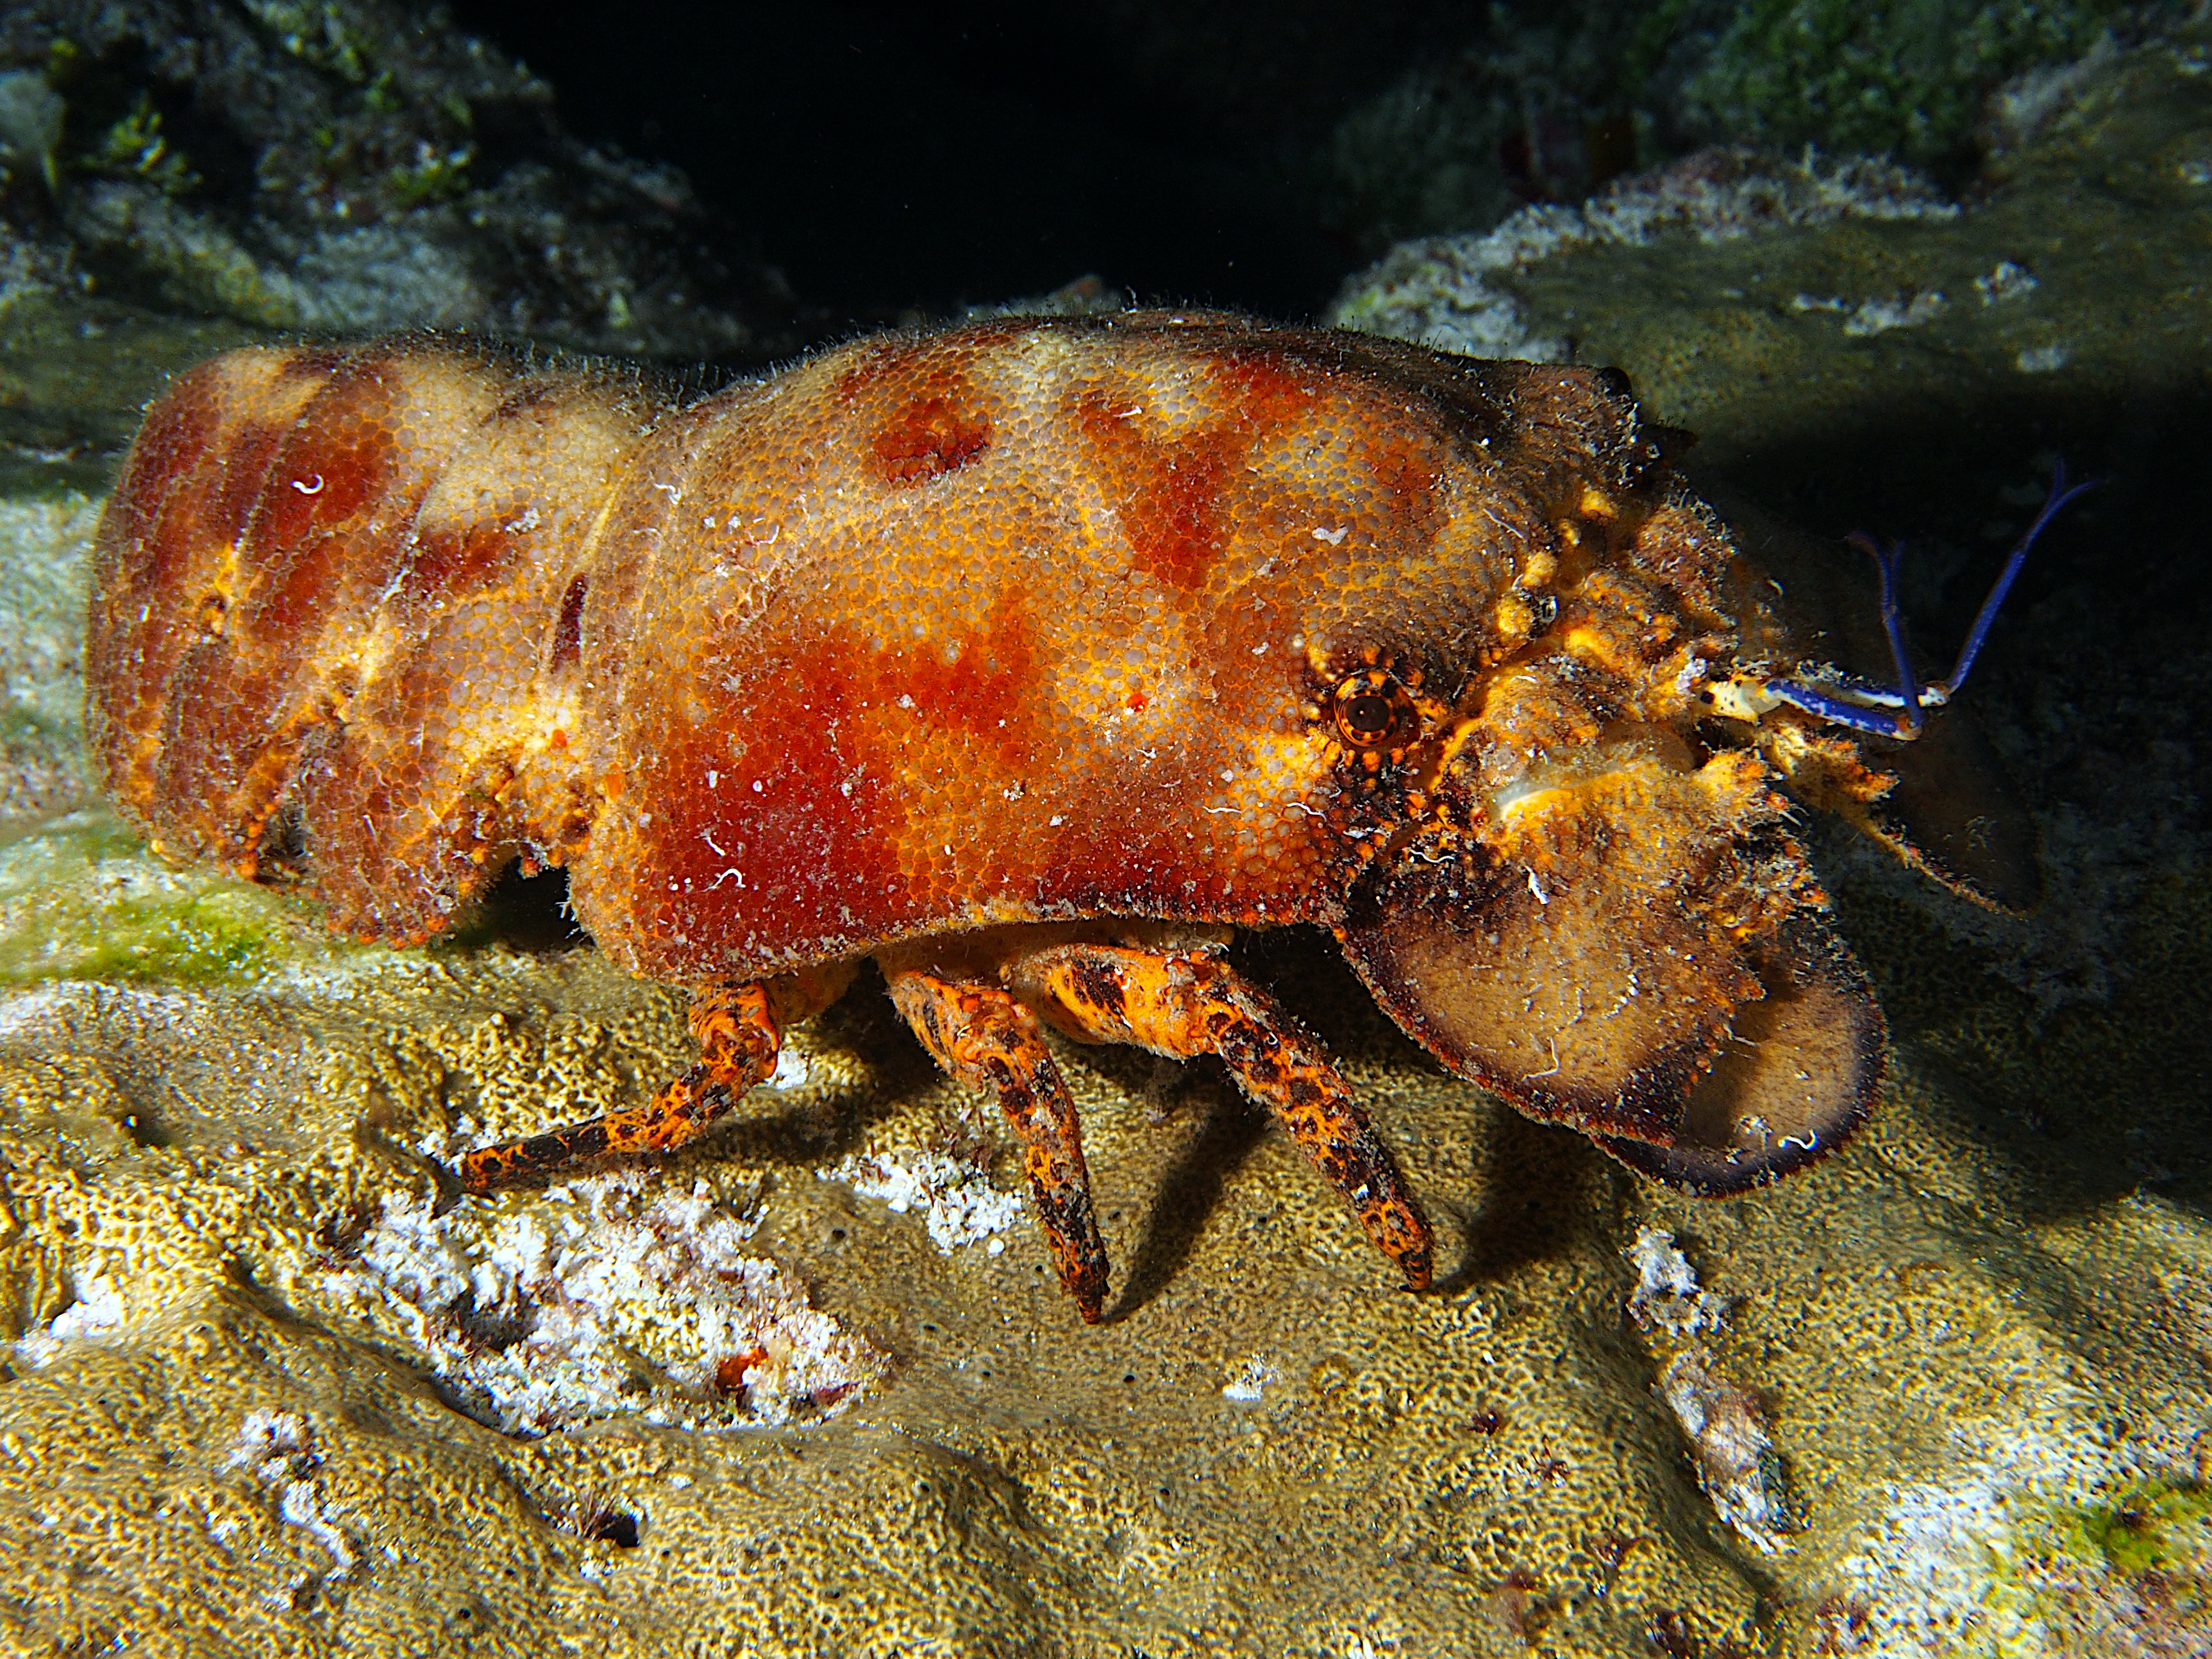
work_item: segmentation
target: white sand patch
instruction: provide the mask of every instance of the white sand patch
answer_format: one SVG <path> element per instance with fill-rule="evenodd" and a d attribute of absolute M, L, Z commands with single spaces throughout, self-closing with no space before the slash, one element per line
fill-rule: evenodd
<path fill-rule="evenodd" d="M 981 1244 L 994 1255 L 1004 1250 L 1003 1242 L 996 1237 L 1019 1219 L 1024 1206 L 1020 1195 L 997 1188 L 981 1166 L 941 1153 L 903 1150 L 854 1155 L 818 1173 L 819 1178 L 842 1182 L 861 1196 L 881 1200 L 896 1213 L 922 1212 L 932 1240 L 942 1253 L 950 1254 L 956 1247 Z"/>
<path fill-rule="evenodd" d="M 495 1201 L 466 1200 L 442 1214 L 418 1194 L 387 1194 L 380 1214 L 353 1244 L 351 1262 L 322 1274 L 325 1287 L 344 1311 L 399 1340 L 473 1413 L 509 1432 L 535 1434 L 616 1415 L 704 1429 L 815 1419 L 850 1402 L 882 1374 L 883 1356 L 809 1305 L 805 1291 L 774 1262 L 744 1249 L 757 1221 L 720 1203 L 705 1182 L 672 1191 L 652 1172 L 625 1170 Z"/>

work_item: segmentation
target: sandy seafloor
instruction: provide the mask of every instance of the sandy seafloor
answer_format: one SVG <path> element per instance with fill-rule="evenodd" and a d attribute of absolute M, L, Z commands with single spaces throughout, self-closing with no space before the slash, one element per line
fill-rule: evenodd
<path fill-rule="evenodd" d="M 692 1156 L 490 1201 L 439 1202 L 428 1157 L 625 1101 L 681 1064 L 685 1041 L 672 994 L 622 977 L 526 893 L 465 939 L 411 956 L 339 946 L 270 895 L 156 865 L 84 789 L 73 677 L 87 548 L 106 452 L 163 373 L 240 333 L 27 290 L 0 304 L 0 375 L 12 428 L 0 622 L 9 839 L 0 853 L 0 1648 L 36 1654 L 1450 1655 L 2198 1655 L 2212 1636 L 2212 902 L 2206 867 L 2205 416 L 2212 404 L 2212 58 L 2188 39 L 2100 64 L 1999 166 L 1994 193 L 1954 213 L 1810 158 L 1787 212 L 1733 193 L 1528 215 L 1487 239 L 1405 249 L 1341 307 L 1364 325 L 1627 367 L 1654 416 L 1702 433 L 1690 470 L 1824 530 L 1910 534 L 1919 551 L 1911 600 L 1934 653 L 1954 639 L 2056 454 L 2106 478 L 2042 550 L 1968 695 L 2036 818 L 2049 897 L 2029 918 L 1987 915 L 1836 833 L 1814 836 L 1845 931 L 1877 983 L 1895 1042 L 1889 1093 L 1859 1141 L 1801 1180 L 1726 1204 L 1674 1197 L 1441 1073 L 1376 1013 L 1319 939 L 1258 939 L 1242 956 L 1340 1054 L 1440 1227 L 1443 1287 L 1403 1295 L 1297 1155 L 1212 1068 L 1069 1051 L 1117 1275 L 1109 1323 L 1085 1330 L 1052 1281 L 1007 1149 L 899 1029 L 873 982 L 795 1036 L 785 1069 Z"/>

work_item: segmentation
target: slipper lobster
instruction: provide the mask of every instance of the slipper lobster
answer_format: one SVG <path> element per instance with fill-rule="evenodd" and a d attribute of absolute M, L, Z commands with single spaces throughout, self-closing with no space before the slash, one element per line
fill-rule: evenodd
<path fill-rule="evenodd" d="M 1323 1048 L 1223 954 L 1231 930 L 1310 924 L 1329 930 L 1384 1011 L 1443 1065 L 1651 1176 L 1707 1194 L 1741 1192 L 1806 1164 L 1852 1133 L 1883 1077 L 1884 1021 L 1791 830 L 1791 793 L 1875 821 L 1888 783 L 1853 733 L 1914 737 L 1931 697 L 1899 658 L 1906 720 L 1813 665 L 1768 581 L 1669 463 L 1678 434 L 1646 424 L 1615 373 L 1459 358 L 1367 336 L 1273 327 L 1221 313 L 1154 312 L 1086 319 L 1013 318 L 851 343 L 781 373 L 689 398 L 639 373 L 433 337 L 230 352 L 181 377 L 149 410 L 100 525 L 87 659 L 89 734 L 110 793 L 161 854 L 303 889 L 349 934 L 406 945 L 447 929 L 507 866 L 566 867 L 574 915 L 624 969 L 692 988 L 699 1062 L 635 1108 L 467 1155 L 459 1181 L 477 1192 L 598 1157 L 683 1146 L 774 1067 L 783 1027 L 827 1004 L 871 957 L 916 1036 L 953 1075 L 995 1094 L 1016 1136 L 1060 1278 L 1087 1321 L 1102 1317 L 1109 1273 L 1073 1105 L 1043 1030 L 1182 1057 L 1211 1053 L 1282 1121 L 1413 1288 L 1431 1278 L 1431 1231 L 1389 1153 Z"/>

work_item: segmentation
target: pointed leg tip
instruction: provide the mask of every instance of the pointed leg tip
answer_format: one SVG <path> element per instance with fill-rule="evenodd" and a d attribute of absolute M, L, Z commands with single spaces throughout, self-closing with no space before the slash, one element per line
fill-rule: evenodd
<path fill-rule="evenodd" d="M 1104 1305 L 1108 1285 L 1103 1272 L 1063 1279 L 1063 1286 L 1074 1302 L 1085 1325 L 1096 1326 L 1104 1322 Z"/>

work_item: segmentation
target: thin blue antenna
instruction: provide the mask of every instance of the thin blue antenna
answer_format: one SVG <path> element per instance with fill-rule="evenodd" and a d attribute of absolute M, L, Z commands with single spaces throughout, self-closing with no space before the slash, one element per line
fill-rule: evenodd
<path fill-rule="evenodd" d="M 1784 676 L 1765 681 L 1767 694 L 1828 722 L 1874 735 L 1909 741 L 1921 734 L 1923 711 L 1942 707 L 1962 687 L 2035 541 L 2054 517 L 2075 497 L 2104 481 L 2093 478 L 2069 487 L 2063 458 L 2056 465 L 2045 504 L 2010 552 L 1977 617 L 1949 678 L 1922 684 L 1913 673 L 1898 594 L 1904 544 L 1898 541 L 1883 549 L 1864 532 L 1853 532 L 1844 539 L 1874 557 L 1878 571 L 1881 617 L 1890 647 L 1897 685 L 1894 690 L 1821 670 L 1814 681 Z"/>
<path fill-rule="evenodd" d="M 2104 482 L 2095 477 L 2068 488 L 2063 457 L 2055 465 L 2051 487 L 2043 507 L 2010 553 L 1999 576 L 1982 605 L 1950 676 L 1941 684 L 1947 696 L 1956 693 L 1966 679 L 1997 614 L 2015 580 L 2035 540 L 2056 514 L 2074 498 Z"/>
<path fill-rule="evenodd" d="M 1854 532 L 1845 539 L 1875 557 L 1878 571 L 1880 612 L 1893 655 L 1902 713 L 1892 718 L 1893 727 L 1899 736 L 1917 735 L 1920 724 L 1921 702 L 1918 684 L 1912 672 L 1898 597 L 1899 575 L 1905 548 L 1902 541 L 1893 541 L 1885 550 L 1863 532 Z"/>

